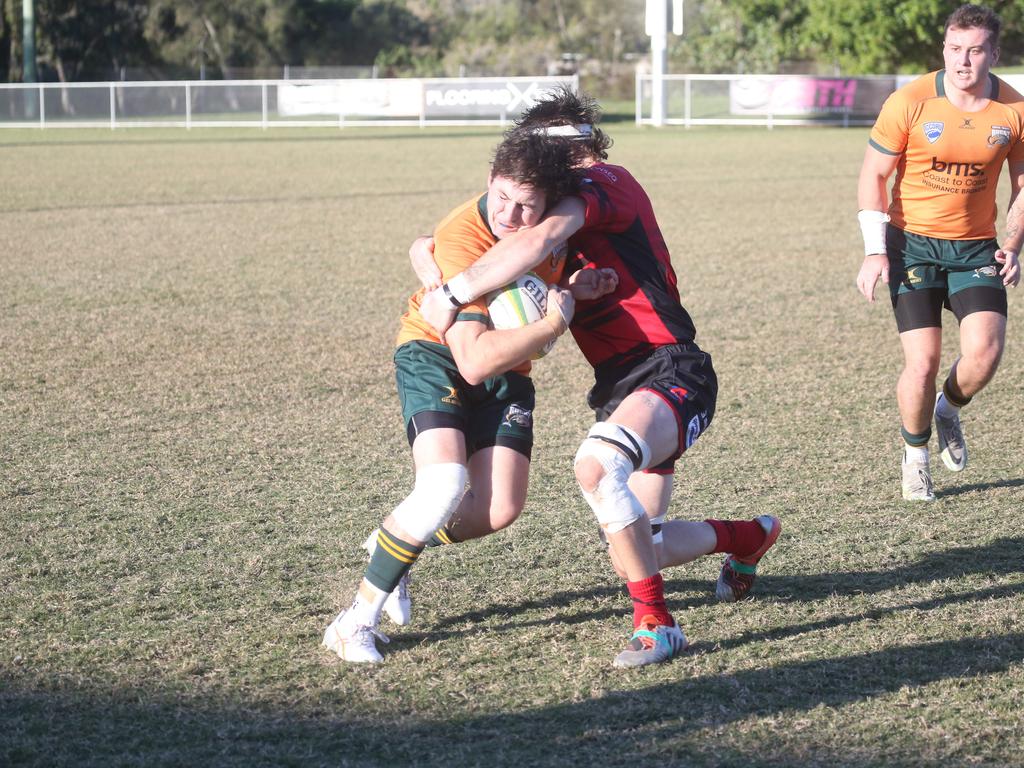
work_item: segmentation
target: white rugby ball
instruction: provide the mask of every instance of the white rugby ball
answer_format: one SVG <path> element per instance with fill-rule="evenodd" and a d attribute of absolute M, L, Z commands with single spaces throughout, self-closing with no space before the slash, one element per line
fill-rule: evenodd
<path fill-rule="evenodd" d="M 502 288 L 491 293 L 486 297 L 491 326 L 497 330 L 503 330 L 519 328 L 543 318 L 546 312 L 548 286 L 544 280 L 533 272 L 529 272 Z M 533 359 L 538 359 L 548 353 L 555 343 L 554 339 L 533 355 Z"/>

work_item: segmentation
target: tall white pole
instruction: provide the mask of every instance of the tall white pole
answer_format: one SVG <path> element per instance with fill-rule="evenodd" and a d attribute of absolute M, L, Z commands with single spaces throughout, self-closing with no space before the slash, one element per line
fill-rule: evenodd
<path fill-rule="evenodd" d="M 23 0 L 22 7 L 22 32 L 23 64 L 22 83 L 34 83 L 38 82 L 36 55 L 36 42 L 34 4 L 33 0 Z M 34 89 L 25 89 L 25 109 L 27 118 L 35 118 L 37 114 L 39 103 Z"/>
<path fill-rule="evenodd" d="M 663 126 L 665 117 L 664 94 L 664 77 L 666 70 L 667 31 L 668 11 L 668 0 L 647 0 L 646 9 L 646 32 L 651 38 L 652 114 L 652 123 L 656 126 Z"/>

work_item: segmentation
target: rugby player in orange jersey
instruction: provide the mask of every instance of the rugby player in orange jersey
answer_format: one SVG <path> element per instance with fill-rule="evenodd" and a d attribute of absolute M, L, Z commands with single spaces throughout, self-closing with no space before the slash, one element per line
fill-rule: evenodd
<path fill-rule="evenodd" d="M 533 434 L 534 387 L 528 375 L 532 355 L 565 331 L 575 309 L 571 291 L 550 286 L 546 316 L 532 323 L 512 330 L 490 330 L 485 300 L 465 306 L 443 342 L 419 313 L 422 289 L 409 300 L 409 311 L 403 316 L 394 357 L 397 383 L 415 468 L 415 488 L 385 519 L 373 539 L 371 558 L 350 608 L 341 612 L 326 630 L 322 643 L 345 661 L 359 663 L 383 661 L 375 642 L 388 640 L 376 629 L 386 604 L 433 535 L 463 503 L 478 508 L 478 514 L 499 527 L 513 522 L 525 502 Z M 495 153 L 486 194 L 461 205 L 442 221 L 435 232 L 438 262 L 446 276 L 466 268 L 503 237 L 539 222 L 547 207 L 576 189 L 577 177 L 570 152 L 535 137 L 511 137 L 502 142 Z M 538 273 L 550 283 L 558 283 L 564 266 L 564 252 L 538 266 Z M 468 481 L 473 497 L 465 493 Z"/>
<path fill-rule="evenodd" d="M 902 496 L 911 501 L 934 501 L 928 450 L 933 418 L 942 463 L 954 473 L 966 468 L 967 450 L 958 413 L 994 377 L 1004 348 L 1007 310 L 1006 286 L 1016 286 L 1020 278 L 1019 252 L 1024 233 L 1024 127 L 1024 97 L 990 72 L 999 55 L 1000 20 L 988 7 L 963 4 L 947 18 L 943 48 L 944 68 L 913 81 L 888 97 L 871 132 L 858 183 L 858 216 L 865 244 L 865 257 L 856 279 L 858 290 L 870 302 L 879 278 L 888 285 L 905 361 L 896 388 L 903 437 Z M 943 305 L 952 310 L 959 324 L 960 354 L 950 369 L 937 399 L 935 381 L 941 361 L 941 317 Z M 1004 161 L 1009 165 L 1011 196 L 1003 247 L 996 242 L 996 186 Z M 896 175 L 890 204 L 886 184 L 895 171 Z"/>

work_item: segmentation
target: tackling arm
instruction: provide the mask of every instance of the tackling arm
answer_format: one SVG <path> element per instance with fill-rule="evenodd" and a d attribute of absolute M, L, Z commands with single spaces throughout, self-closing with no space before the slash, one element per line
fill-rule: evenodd
<path fill-rule="evenodd" d="M 471 301 L 488 292 L 500 288 L 539 264 L 560 244 L 564 242 L 584 225 L 585 207 L 583 201 L 576 196 L 565 199 L 552 208 L 537 225 L 525 228 L 499 241 L 480 259 L 461 273 L 458 297 L 465 302 Z"/>
<path fill-rule="evenodd" d="M 579 197 L 571 197 L 563 200 L 550 210 L 538 225 L 523 229 L 499 241 L 482 257 L 452 280 L 426 293 L 420 308 L 421 315 L 439 332 L 443 333 L 451 325 L 458 307 L 508 283 L 540 263 L 558 245 L 565 241 L 583 226 L 585 219 L 585 205 Z"/>
<path fill-rule="evenodd" d="M 862 295 L 870 302 L 874 302 L 874 289 L 879 278 L 888 285 L 889 277 L 888 259 L 885 250 L 885 229 L 888 219 L 886 212 L 888 208 L 887 183 L 897 164 L 899 156 L 886 154 L 869 145 L 866 150 L 858 182 L 858 217 L 865 242 L 865 257 L 857 277 L 856 284 Z"/>

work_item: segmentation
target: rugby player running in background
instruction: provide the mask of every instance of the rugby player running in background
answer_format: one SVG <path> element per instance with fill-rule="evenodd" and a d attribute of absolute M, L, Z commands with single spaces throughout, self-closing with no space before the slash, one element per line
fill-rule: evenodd
<path fill-rule="evenodd" d="M 584 259 L 566 269 L 613 269 L 619 278 L 614 291 L 592 301 L 579 301 L 570 329 L 596 376 L 587 401 L 598 417 L 575 456 L 575 475 L 608 543 L 615 570 L 626 579 L 633 606 L 633 634 L 626 648 L 615 657 L 615 666 L 630 667 L 665 661 L 684 650 L 688 642 L 667 607 L 660 570 L 713 552 L 728 553 L 718 579 L 717 595 L 728 602 L 744 597 L 753 585 L 757 561 L 775 543 L 781 528 L 778 519 L 766 514 L 749 521 L 663 522 L 672 492 L 674 463 L 710 424 L 716 407 L 717 381 L 709 355 L 696 346 L 694 324 L 680 301 L 670 257 L 646 192 L 624 167 L 605 163 L 610 140 L 596 125 L 600 113 L 594 101 L 563 89 L 525 112 L 510 135 L 543 136 L 550 144 L 571 146 L 584 175 L 577 192 L 551 209 L 540 223 L 503 240 L 473 266 L 442 284 L 430 257 L 430 242 L 421 238 L 411 251 L 415 269 L 426 286 L 438 285 L 425 295 L 421 312 L 438 330 L 445 331 L 462 305 L 504 284 L 537 265 L 553 247 L 569 238 L 569 254 L 580 253 Z M 448 531 L 448 539 L 458 540 L 458 528 Z"/>
<path fill-rule="evenodd" d="M 965 469 L 968 455 L 958 413 L 995 375 L 1005 344 L 1008 286 L 1016 286 L 1020 278 L 1019 251 L 1024 234 L 1024 196 L 1018 195 L 1024 180 L 1024 97 L 990 72 L 999 55 L 1000 20 L 989 8 L 964 4 L 947 19 L 943 49 L 944 68 L 915 80 L 888 97 L 872 130 L 858 182 L 858 214 L 865 245 L 865 257 L 856 280 L 859 291 L 871 302 L 878 278 L 888 285 L 905 362 L 896 387 L 903 441 L 902 496 L 909 501 L 930 501 L 935 499 L 929 465 L 929 447 L 933 417 L 942 463 L 954 473 Z M 952 310 L 959 324 L 960 354 L 950 369 L 937 399 L 935 382 L 941 359 L 943 305 Z M 1004 160 L 1009 162 L 1011 204 L 1007 219 L 1007 237 L 1001 249 L 996 240 L 996 186 Z M 890 204 L 886 185 L 895 170 L 896 175 Z"/>

